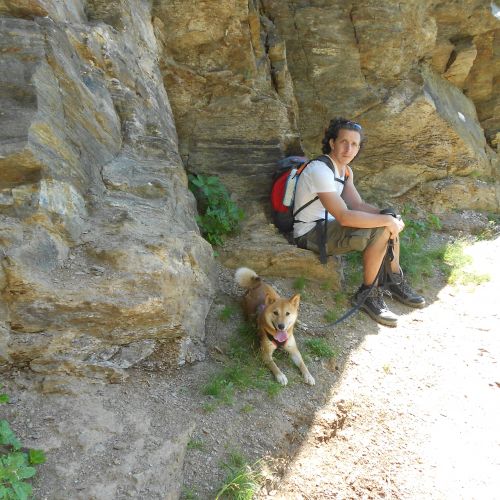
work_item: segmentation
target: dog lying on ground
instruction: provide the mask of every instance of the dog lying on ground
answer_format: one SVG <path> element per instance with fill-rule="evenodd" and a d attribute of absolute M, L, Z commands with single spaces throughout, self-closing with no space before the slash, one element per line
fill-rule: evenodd
<path fill-rule="evenodd" d="M 300 295 L 296 294 L 289 299 L 280 297 L 273 287 L 266 283 L 251 269 L 243 267 L 236 270 L 235 275 L 236 282 L 246 290 L 243 300 L 243 306 L 246 317 L 251 318 L 256 317 L 263 361 L 270 369 L 279 383 L 283 385 L 287 385 L 287 378 L 275 363 L 272 356 L 275 351 L 279 346 L 289 353 L 294 363 L 300 370 L 306 383 L 313 386 L 316 382 L 307 368 L 297 347 L 293 333 L 294 325 L 297 319 L 300 300 Z"/>

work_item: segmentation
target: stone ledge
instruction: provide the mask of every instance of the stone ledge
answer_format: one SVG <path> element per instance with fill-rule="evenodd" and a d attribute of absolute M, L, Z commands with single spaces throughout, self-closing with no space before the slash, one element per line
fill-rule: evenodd
<path fill-rule="evenodd" d="M 251 238 L 246 239 L 242 236 L 233 239 L 224 246 L 218 253 L 222 264 L 230 268 L 237 268 L 243 266 L 251 268 L 263 276 L 275 276 L 288 278 L 303 277 L 316 281 L 329 280 L 333 289 L 340 289 L 342 271 L 337 257 L 329 257 L 326 266 L 320 263 L 318 255 L 311 251 L 298 248 L 287 243 L 283 237 L 277 235 L 272 238 L 267 238 L 264 229 L 261 234 L 253 234 Z"/>

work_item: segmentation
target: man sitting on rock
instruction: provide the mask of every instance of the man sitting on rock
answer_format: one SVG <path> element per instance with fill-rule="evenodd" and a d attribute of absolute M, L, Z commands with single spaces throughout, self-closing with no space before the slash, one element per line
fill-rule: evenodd
<path fill-rule="evenodd" d="M 392 297 L 409 306 L 420 308 L 425 306 L 425 299 L 413 291 L 404 277 L 399 264 L 399 234 L 405 226 L 401 218 L 381 213 L 380 209 L 363 201 L 355 186 L 353 172 L 349 165 L 358 154 L 363 144 L 364 134 L 362 127 L 355 122 L 341 118 L 334 118 L 330 123 L 322 142 L 323 159 L 331 165 L 319 160 L 313 160 L 301 174 L 298 181 L 295 196 L 294 213 L 316 197 L 316 200 L 304 208 L 296 215 L 294 223 L 294 236 L 297 246 L 321 253 L 321 247 L 325 248 L 328 255 L 359 251 L 363 252 L 363 283 L 352 298 L 354 303 L 360 302 L 367 296 L 361 308 L 376 321 L 387 326 L 396 326 L 398 317 L 390 311 L 385 303 L 381 289 L 376 286 L 369 289 L 376 279 L 387 250 L 389 240 L 393 240 L 393 249 L 394 257 L 391 263 L 392 274 L 389 287 Z M 317 220 L 324 220 L 327 213 L 326 242 L 324 235 L 324 223 L 316 224 Z"/>

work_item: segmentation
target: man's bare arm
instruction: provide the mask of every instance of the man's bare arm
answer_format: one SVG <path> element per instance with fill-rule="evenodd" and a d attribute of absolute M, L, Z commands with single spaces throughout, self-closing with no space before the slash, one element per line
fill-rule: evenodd
<path fill-rule="evenodd" d="M 327 211 L 334 216 L 337 221 L 343 226 L 349 227 L 362 228 L 387 227 L 394 238 L 404 227 L 404 223 L 390 215 L 379 214 L 377 208 L 377 214 L 359 210 L 353 210 L 349 209 L 342 197 L 334 192 L 325 192 L 323 193 L 318 193 L 319 199 Z"/>

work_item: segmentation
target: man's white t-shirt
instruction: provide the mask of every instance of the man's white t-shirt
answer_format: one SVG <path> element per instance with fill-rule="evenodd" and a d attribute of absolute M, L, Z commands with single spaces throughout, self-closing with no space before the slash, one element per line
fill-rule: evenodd
<path fill-rule="evenodd" d="M 334 179 L 339 170 L 334 163 L 336 174 L 323 162 L 318 160 L 314 160 L 304 169 L 299 178 L 297 184 L 294 201 L 294 212 L 302 206 L 314 198 L 321 192 L 335 192 L 341 196 L 344 184 Z M 295 219 L 303 222 L 296 222 L 294 225 L 294 238 L 301 236 L 313 229 L 318 219 L 324 219 L 325 213 L 325 209 L 319 199 L 318 199 L 298 213 Z M 335 218 L 328 212 L 328 220 L 332 220 Z M 339 178 L 344 180 L 344 176 Z"/>

